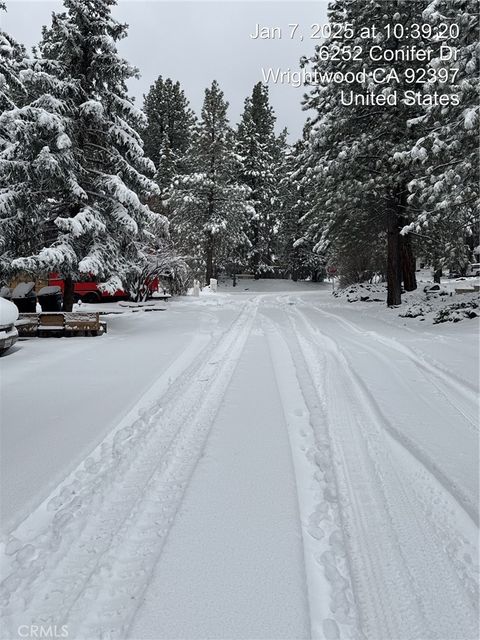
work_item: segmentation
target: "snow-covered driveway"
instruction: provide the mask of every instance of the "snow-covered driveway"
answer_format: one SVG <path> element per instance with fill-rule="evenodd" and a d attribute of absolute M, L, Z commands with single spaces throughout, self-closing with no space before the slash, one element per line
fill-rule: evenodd
<path fill-rule="evenodd" d="M 108 335 L 96 340 L 58 341 L 50 356 L 51 371 L 45 363 L 46 341 L 32 341 L 2 361 L 3 465 L 7 478 L 2 497 L 10 524 L 4 536 L 2 599 L 6 637 L 17 638 L 19 625 L 68 625 L 69 638 L 362 638 L 370 640 L 471 639 L 478 638 L 478 421 L 476 363 L 478 340 L 474 321 L 446 326 L 407 325 L 392 311 L 334 301 L 325 287 L 274 282 L 243 285 L 235 293 L 174 302 L 167 312 L 114 317 Z M 31 407 L 20 404 L 16 389 L 27 386 Z M 61 392 L 52 399 L 48 390 L 60 384 Z M 67 409 L 80 394 L 79 408 Z"/>

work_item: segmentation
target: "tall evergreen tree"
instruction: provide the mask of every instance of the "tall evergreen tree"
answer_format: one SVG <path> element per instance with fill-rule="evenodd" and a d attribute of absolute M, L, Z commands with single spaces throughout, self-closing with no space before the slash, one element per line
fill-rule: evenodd
<path fill-rule="evenodd" d="M 62 83 L 75 88 L 75 92 L 66 103 L 64 117 L 68 119 L 68 129 L 60 142 L 74 158 L 74 173 L 65 190 L 55 191 L 56 216 L 53 220 L 55 235 L 51 242 L 35 254 L 18 258 L 13 262 L 16 268 L 37 272 L 56 271 L 65 277 L 65 308 L 70 309 L 73 301 L 73 278 L 91 274 L 106 280 L 106 288 L 113 290 L 122 286 L 145 256 L 138 248 L 143 246 L 142 237 L 147 241 L 150 227 L 166 229 L 166 220 L 141 203 L 159 188 L 147 175 L 153 175 L 154 165 L 144 156 L 139 129 L 146 124 L 144 114 L 134 106 L 127 93 L 126 81 L 138 73 L 117 52 L 117 42 L 126 35 L 127 27 L 114 20 L 111 15 L 112 0 L 65 0 L 66 12 L 53 15 L 52 26 L 44 31 L 39 50 L 42 58 L 55 74 L 60 91 Z M 44 164 L 54 171 L 54 162 Z"/>
<path fill-rule="evenodd" d="M 2 32 L 0 36 L 1 47 L 0 99 L 4 108 L 0 116 L 0 278 L 6 283 L 16 270 L 16 258 L 36 253 L 55 239 L 53 219 L 59 214 L 68 199 L 76 197 L 76 192 L 80 189 L 75 176 L 77 167 L 71 150 L 70 127 L 71 121 L 67 115 L 69 101 L 73 99 L 76 89 L 73 84 L 58 79 L 52 72 L 51 66 L 38 59 L 27 60 L 24 49 L 8 35 Z"/>
<path fill-rule="evenodd" d="M 237 250 L 248 242 L 245 233 L 245 216 L 250 210 L 246 200 L 248 196 L 248 188 L 237 182 L 238 167 L 233 148 L 233 135 L 228 123 L 227 114 L 228 105 L 218 84 L 215 80 L 210 89 L 206 89 L 200 122 L 194 136 L 192 151 L 192 165 L 196 169 L 190 174 L 180 176 L 176 179 L 171 200 L 172 213 L 172 230 L 179 247 L 195 261 L 198 273 L 203 273 L 207 282 L 231 261 L 235 259 Z"/>
<path fill-rule="evenodd" d="M 195 118 L 179 82 L 173 82 L 170 78 L 164 79 L 160 76 L 150 88 L 144 100 L 144 109 L 147 119 L 147 125 L 142 133 L 145 153 L 154 162 L 156 169 L 156 180 L 160 188 L 160 203 L 165 202 L 168 198 L 174 176 L 187 173 L 191 168 L 188 151 L 190 147 Z"/>
<path fill-rule="evenodd" d="M 412 135 L 407 123 L 423 113 L 418 105 L 408 105 L 402 100 L 405 81 L 401 62 L 381 62 L 388 80 L 384 83 L 375 83 L 372 76 L 373 69 L 379 65 L 366 56 L 348 61 L 348 71 L 355 73 L 366 71 L 366 83 L 341 84 L 319 81 L 306 99 L 305 106 L 318 112 L 312 127 L 311 149 L 318 176 L 317 197 L 310 217 L 312 236 L 318 247 L 338 246 L 346 239 L 362 236 L 365 246 L 385 242 L 387 256 L 386 265 L 388 292 L 387 305 L 398 305 L 401 301 L 401 282 L 409 290 L 416 288 L 413 253 L 409 238 L 400 236 L 400 231 L 409 220 L 407 185 L 411 178 L 408 165 L 398 160 L 398 154 L 412 146 Z M 364 52 L 374 45 L 393 51 L 413 44 L 427 46 L 421 38 L 410 42 L 408 37 L 398 39 L 394 30 L 384 27 L 397 24 L 410 26 L 414 22 L 419 23 L 427 2 L 420 0 L 374 0 L 368 3 L 349 0 L 338 0 L 330 5 L 329 18 L 332 26 L 343 35 L 340 39 L 328 38 L 310 60 L 312 72 L 320 79 L 322 74 L 345 71 L 345 61 L 333 52 L 344 45 L 351 51 L 358 45 Z M 342 92 L 387 97 L 399 93 L 398 103 L 395 107 L 373 103 L 349 105 L 347 100 L 342 100 Z M 318 229 L 318 217 L 323 217 L 323 230 Z M 348 23 L 351 27 L 352 38 L 343 26 Z M 421 63 L 409 62 L 410 68 L 416 68 Z M 372 24 L 377 29 L 375 34 L 371 31 Z M 389 76 L 393 69 L 398 75 Z"/>
<path fill-rule="evenodd" d="M 247 254 L 247 259 L 256 279 L 272 270 L 275 257 L 275 237 L 279 228 L 277 195 L 278 190 L 279 168 L 281 161 L 282 144 L 276 139 L 274 131 L 275 117 L 273 110 L 269 103 L 268 88 L 259 82 L 254 88 L 251 96 L 245 100 L 245 106 L 237 132 L 237 153 L 241 161 L 240 172 L 240 180 L 249 186 L 251 193 L 250 198 L 251 212 L 246 229 L 250 244 Z"/>
<path fill-rule="evenodd" d="M 479 131 L 480 91 L 478 57 L 479 27 L 479 3 L 473 0 L 432 0 L 422 15 L 425 23 L 434 27 L 440 23 L 458 25 L 459 34 L 451 44 L 455 45 L 456 59 L 453 63 L 441 59 L 438 49 L 431 63 L 432 68 L 448 71 L 451 66 L 458 70 L 453 81 L 447 83 L 431 82 L 423 86 L 423 92 L 426 98 L 435 92 L 454 94 L 458 97 L 458 104 L 451 103 L 442 106 L 435 104 L 427 105 L 423 116 L 412 123 L 412 132 L 418 137 L 412 148 L 403 154 L 415 167 L 415 177 L 409 184 L 408 204 L 412 212 L 412 220 L 402 229 L 404 234 L 418 234 L 426 257 L 432 262 L 438 275 L 445 264 L 461 266 L 468 262 L 479 232 Z"/>
<path fill-rule="evenodd" d="M 172 149 L 182 155 L 187 151 L 190 141 L 191 128 L 195 121 L 195 116 L 181 87 L 179 82 L 173 82 L 170 78 L 164 79 L 161 75 L 151 86 L 148 93 L 144 98 L 144 111 L 147 117 L 147 125 L 141 134 L 144 140 L 145 152 L 154 162 L 158 167 L 159 152 L 166 134 L 168 136 Z"/>
<path fill-rule="evenodd" d="M 20 71 L 26 68 L 26 53 L 24 47 L 15 41 L 13 37 L 8 34 L 0 27 L 0 113 L 8 109 L 18 106 L 21 101 L 25 99 L 25 89 L 20 78 Z M 0 25 L 1 25 L 1 13 L 7 10 L 4 2 L 0 2 Z"/>
<path fill-rule="evenodd" d="M 314 252 L 314 243 L 308 236 L 308 229 L 305 219 L 311 207 L 314 185 L 312 178 L 313 173 L 308 163 L 307 145 L 305 139 L 301 139 L 286 153 L 283 165 L 282 178 L 279 183 L 280 219 L 279 240 L 278 240 L 280 260 L 294 281 L 308 277 L 316 281 L 324 274 L 325 258 L 321 253 Z"/>

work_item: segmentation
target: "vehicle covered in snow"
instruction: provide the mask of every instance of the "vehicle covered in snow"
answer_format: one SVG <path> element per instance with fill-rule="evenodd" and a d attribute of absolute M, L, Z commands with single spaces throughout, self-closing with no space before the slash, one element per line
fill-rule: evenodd
<path fill-rule="evenodd" d="M 466 274 L 467 276 L 471 276 L 475 277 L 476 276 L 480 276 L 480 263 L 470 263 L 468 266 Z"/>
<path fill-rule="evenodd" d="M 0 355 L 16 343 L 18 337 L 18 332 L 15 326 L 15 323 L 18 318 L 19 312 L 17 306 L 4 298 L 0 298 Z"/>

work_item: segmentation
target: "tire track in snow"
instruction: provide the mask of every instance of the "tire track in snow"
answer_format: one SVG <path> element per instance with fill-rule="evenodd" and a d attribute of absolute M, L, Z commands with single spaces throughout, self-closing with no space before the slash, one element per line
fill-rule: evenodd
<path fill-rule="evenodd" d="M 326 311 L 315 305 L 310 306 L 325 317 L 333 319 L 358 335 L 369 338 L 394 350 L 410 359 L 423 375 L 429 374 L 428 381 L 435 386 L 452 406 L 468 420 L 470 426 L 477 434 L 479 430 L 478 417 L 478 390 L 473 383 L 458 376 L 438 365 L 428 361 L 424 356 L 420 356 L 407 346 L 399 343 L 395 339 L 384 336 L 374 331 L 364 331 L 353 323 L 338 315 Z M 452 387 L 470 407 L 466 410 L 460 406 L 452 397 L 451 392 Z M 361 343 L 366 346 L 365 340 Z"/>
<path fill-rule="evenodd" d="M 438 545 L 444 549 L 462 584 L 471 601 L 473 607 L 478 608 L 479 602 L 479 534 L 478 529 L 467 514 L 459 505 L 453 496 L 440 485 L 427 469 L 403 446 L 392 437 L 389 441 L 390 449 L 398 471 L 402 475 L 404 484 L 408 484 L 417 501 L 421 506 L 426 519 L 436 534 L 438 541 Z"/>
<path fill-rule="evenodd" d="M 324 410 L 309 375 L 295 335 L 263 312 L 262 323 L 267 337 L 274 370 L 288 430 L 296 479 L 299 507 L 302 523 L 302 532 L 310 609 L 311 638 L 333 640 L 339 637 L 361 639 L 351 584 L 340 515 L 336 501 L 337 491 L 335 474 L 330 454 L 330 444 Z"/>
<path fill-rule="evenodd" d="M 479 521 L 478 502 L 475 495 L 468 492 L 449 476 L 447 470 L 443 469 L 434 458 L 406 433 L 400 429 L 388 419 L 378 405 L 378 403 L 367 386 L 351 365 L 348 357 L 344 354 L 339 344 L 330 337 L 329 339 L 343 355 L 348 362 L 349 370 L 359 386 L 363 389 L 363 393 L 368 396 L 371 404 L 375 409 L 378 421 L 386 427 L 392 436 L 414 456 L 442 486 L 445 490 L 449 492 L 457 502 L 466 512 L 478 527 Z M 395 372 L 392 368 L 393 363 L 384 354 L 362 341 L 360 346 L 367 351 L 373 359 L 381 360 L 383 368 L 393 376 Z M 408 397 L 413 392 L 401 375 L 397 375 L 396 387 L 399 397 Z M 303 312 L 297 309 L 303 320 L 308 327 L 312 335 L 322 336 L 326 339 L 326 335 L 313 325 Z M 345 341 L 355 346 L 359 345 L 352 338 L 347 336 Z M 432 409 L 438 412 L 438 407 L 433 405 Z M 400 388 L 404 388 L 404 393 L 400 394 Z M 427 382 L 431 382 L 430 378 L 425 378 Z M 478 442 L 474 440 L 474 446 Z M 360 334 L 364 333 L 356 331 Z"/>
<path fill-rule="evenodd" d="M 360 631 L 368 640 L 404 637 L 400 632 L 402 615 L 397 614 L 398 598 L 386 604 L 378 587 L 382 584 L 381 559 L 383 554 L 381 549 L 370 550 L 368 542 L 370 526 L 376 530 L 381 530 L 383 523 L 380 510 L 372 508 L 373 504 L 363 504 L 359 510 L 354 497 L 354 490 L 360 487 L 368 488 L 372 482 L 357 474 L 358 453 L 354 464 L 350 465 L 342 444 L 338 442 L 337 423 L 331 417 L 329 410 L 329 395 L 325 387 L 327 370 L 323 355 L 316 352 L 311 341 L 306 340 L 298 331 L 294 315 L 287 311 L 293 332 L 298 342 L 298 348 L 305 365 L 305 374 L 310 378 L 317 400 L 323 408 L 329 436 L 329 446 L 327 450 L 323 445 L 320 451 L 328 453 L 336 486 L 332 487 L 328 495 L 330 500 L 337 503 L 342 534 L 347 550 L 347 559 L 353 591 L 357 607 Z M 374 482 L 370 490 L 375 491 L 376 487 Z M 326 464 L 322 461 L 321 468 Z"/>
<path fill-rule="evenodd" d="M 4 607 L 4 627 L 16 638 L 19 624 L 68 624 L 70 637 L 105 638 L 124 637 L 139 604 L 196 464 L 201 455 L 213 421 L 252 327 L 259 300 L 247 302 L 238 318 L 215 345 L 203 351 L 186 374 L 173 384 L 160 405 L 154 405 L 130 426 L 118 431 L 112 439 L 103 443 L 97 450 L 98 455 L 87 458 L 71 483 L 62 487 L 61 491 L 14 533 L 6 550 L 10 572 L 2 584 L 0 593 Z M 44 525 L 48 509 L 53 512 Z"/>
<path fill-rule="evenodd" d="M 341 494 L 339 498 L 345 524 L 354 582 L 354 591 L 358 602 L 363 631 L 369 639 L 399 638 L 472 639 L 478 637 L 477 614 L 465 589 L 453 567 L 446 559 L 441 542 L 436 536 L 422 510 L 398 469 L 376 414 L 376 409 L 360 387 L 347 361 L 335 343 L 324 335 L 313 333 L 297 311 L 295 315 L 290 312 L 294 324 L 301 320 L 303 331 L 297 331 L 301 347 L 311 375 L 326 403 Z"/>

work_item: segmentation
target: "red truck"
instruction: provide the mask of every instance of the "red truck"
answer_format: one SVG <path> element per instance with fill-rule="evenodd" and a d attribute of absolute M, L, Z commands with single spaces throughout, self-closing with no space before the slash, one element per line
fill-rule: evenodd
<path fill-rule="evenodd" d="M 112 294 L 99 289 L 99 285 L 93 276 L 87 280 L 74 282 L 74 295 L 76 300 L 80 299 L 84 302 L 89 303 L 93 303 L 110 300 L 125 300 L 129 298 L 128 292 L 119 289 Z M 64 280 L 56 273 L 50 273 L 48 279 L 49 286 L 60 286 L 63 295 L 64 289 Z M 149 285 L 150 292 L 152 293 L 158 290 L 159 281 L 156 277 Z"/>

